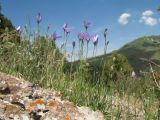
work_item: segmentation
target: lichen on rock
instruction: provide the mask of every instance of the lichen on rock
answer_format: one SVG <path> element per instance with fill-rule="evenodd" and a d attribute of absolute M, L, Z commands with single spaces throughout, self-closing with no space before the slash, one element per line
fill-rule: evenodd
<path fill-rule="evenodd" d="M 12 76 L 1 73 L 0 74 L 0 120 L 6 120 L 11 119 L 16 120 L 20 119 L 21 120 L 104 120 L 103 114 L 102 113 L 98 111 L 94 111 L 87 107 L 79 107 L 74 105 L 73 103 L 66 100 L 62 100 L 61 97 L 62 96 L 60 92 L 48 89 L 44 89 L 36 86 L 29 82 Z M 35 93 L 38 96 L 34 97 Z"/>

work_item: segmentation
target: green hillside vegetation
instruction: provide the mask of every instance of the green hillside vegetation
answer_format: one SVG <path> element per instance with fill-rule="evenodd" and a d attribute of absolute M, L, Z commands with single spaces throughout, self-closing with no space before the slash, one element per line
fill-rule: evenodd
<path fill-rule="evenodd" d="M 6 31 L 10 31 L 14 30 L 14 28 L 10 20 L 8 19 L 0 12 L 0 35 Z"/>
<path fill-rule="evenodd" d="M 149 71 L 149 64 L 143 59 L 151 60 L 157 63 L 158 65 L 160 62 L 160 36 L 145 36 L 140 38 L 139 38 L 125 45 L 121 48 L 119 50 L 113 51 L 113 52 L 106 55 L 98 56 L 99 57 L 89 59 L 89 61 L 95 62 L 93 63 L 96 64 L 100 63 L 98 61 L 103 59 L 107 59 L 108 57 L 112 55 L 112 53 L 117 53 L 122 55 L 126 57 L 127 57 L 129 63 L 133 68 L 135 72 L 139 74 L 141 70 L 142 71 Z"/>
<path fill-rule="evenodd" d="M 127 57 L 129 61 L 129 62 L 133 67 L 136 72 L 139 72 L 141 70 L 146 71 L 150 68 L 147 66 L 149 66 L 147 62 L 142 60 L 142 58 L 149 59 L 156 62 L 156 63 L 160 63 L 160 36 L 144 36 L 146 37 L 142 37 L 132 42 L 127 44 L 117 51 L 119 53 Z"/>

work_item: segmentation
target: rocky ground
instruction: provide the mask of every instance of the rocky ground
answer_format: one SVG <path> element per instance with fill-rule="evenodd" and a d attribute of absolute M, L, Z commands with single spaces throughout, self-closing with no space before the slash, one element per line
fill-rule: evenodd
<path fill-rule="evenodd" d="M 87 107 L 80 107 L 76 106 L 72 103 L 66 100 L 62 100 L 61 97 L 61 93 L 50 89 L 43 89 L 29 82 L 22 79 L 19 79 L 15 77 L 1 73 L 0 74 L 0 120 L 104 120 L 104 118 L 102 113 L 98 111 L 94 111 Z"/>

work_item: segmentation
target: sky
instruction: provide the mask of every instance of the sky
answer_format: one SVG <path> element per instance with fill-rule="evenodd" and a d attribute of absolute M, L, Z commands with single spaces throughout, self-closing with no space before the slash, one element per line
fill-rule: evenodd
<path fill-rule="evenodd" d="M 28 25 L 29 20 L 31 24 L 32 30 L 36 30 L 36 15 L 40 12 L 42 16 L 42 22 L 40 23 L 41 33 L 45 33 L 46 29 L 49 24 L 51 25 L 50 34 L 56 31 L 58 35 L 63 35 L 62 25 L 66 22 L 69 26 L 73 28 L 73 30 L 69 36 L 68 51 L 70 51 L 72 46 L 72 41 L 74 40 L 78 41 L 77 33 L 84 30 L 83 23 L 84 19 L 92 22 L 92 26 L 88 30 L 89 33 L 94 34 L 99 34 L 99 41 L 97 49 L 97 56 L 104 53 L 103 47 L 104 45 L 103 30 L 108 27 L 108 33 L 107 40 L 111 41 L 109 42 L 108 52 L 118 49 L 127 43 L 128 43 L 139 37 L 151 35 L 159 35 L 160 31 L 160 13 L 157 12 L 157 9 L 160 5 L 160 0 L 0 0 L 0 2 L 2 5 L 2 11 L 4 15 L 10 19 L 15 27 L 21 26 Z M 93 45 L 94 44 L 90 43 L 89 48 L 89 53 L 91 57 L 92 55 Z M 62 40 L 57 40 L 57 44 L 59 47 Z"/>

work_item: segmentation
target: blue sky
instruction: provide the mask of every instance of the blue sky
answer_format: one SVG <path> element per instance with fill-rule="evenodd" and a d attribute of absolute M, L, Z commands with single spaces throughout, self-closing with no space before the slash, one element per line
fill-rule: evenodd
<path fill-rule="evenodd" d="M 23 26 L 27 24 L 30 18 L 32 29 L 34 30 L 36 27 L 36 22 L 35 17 L 39 11 L 43 15 L 43 19 L 41 23 L 41 28 L 43 32 L 46 30 L 48 24 L 51 24 L 51 28 L 50 33 L 56 31 L 60 34 L 63 34 L 62 27 L 63 23 L 66 22 L 75 30 L 71 33 L 68 48 L 71 47 L 71 43 L 73 39 L 77 39 L 77 35 L 78 31 L 84 31 L 83 24 L 83 20 L 87 20 L 91 21 L 93 25 L 89 30 L 90 33 L 98 33 L 100 36 L 98 47 L 98 54 L 103 54 L 103 48 L 104 42 L 102 32 L 107 26 L 108 30 L 108 40 L 110 41 L 109 50 L 110 51 L 117 49 L 121 47 L 125 44 L 141 36 L 148 35 L 159 35 L 160 31 L 160 14 L 156 10 L 160 4 L 160 0 L 0 0 L 2 7 L 3 12 L 13 23 L 15 27 L 19 26 Z M 90 44 L 90 53 L 92 50 L 93 45 Z M 59 40 L 57 44 L 60 44 L 61 40 Z"/>

